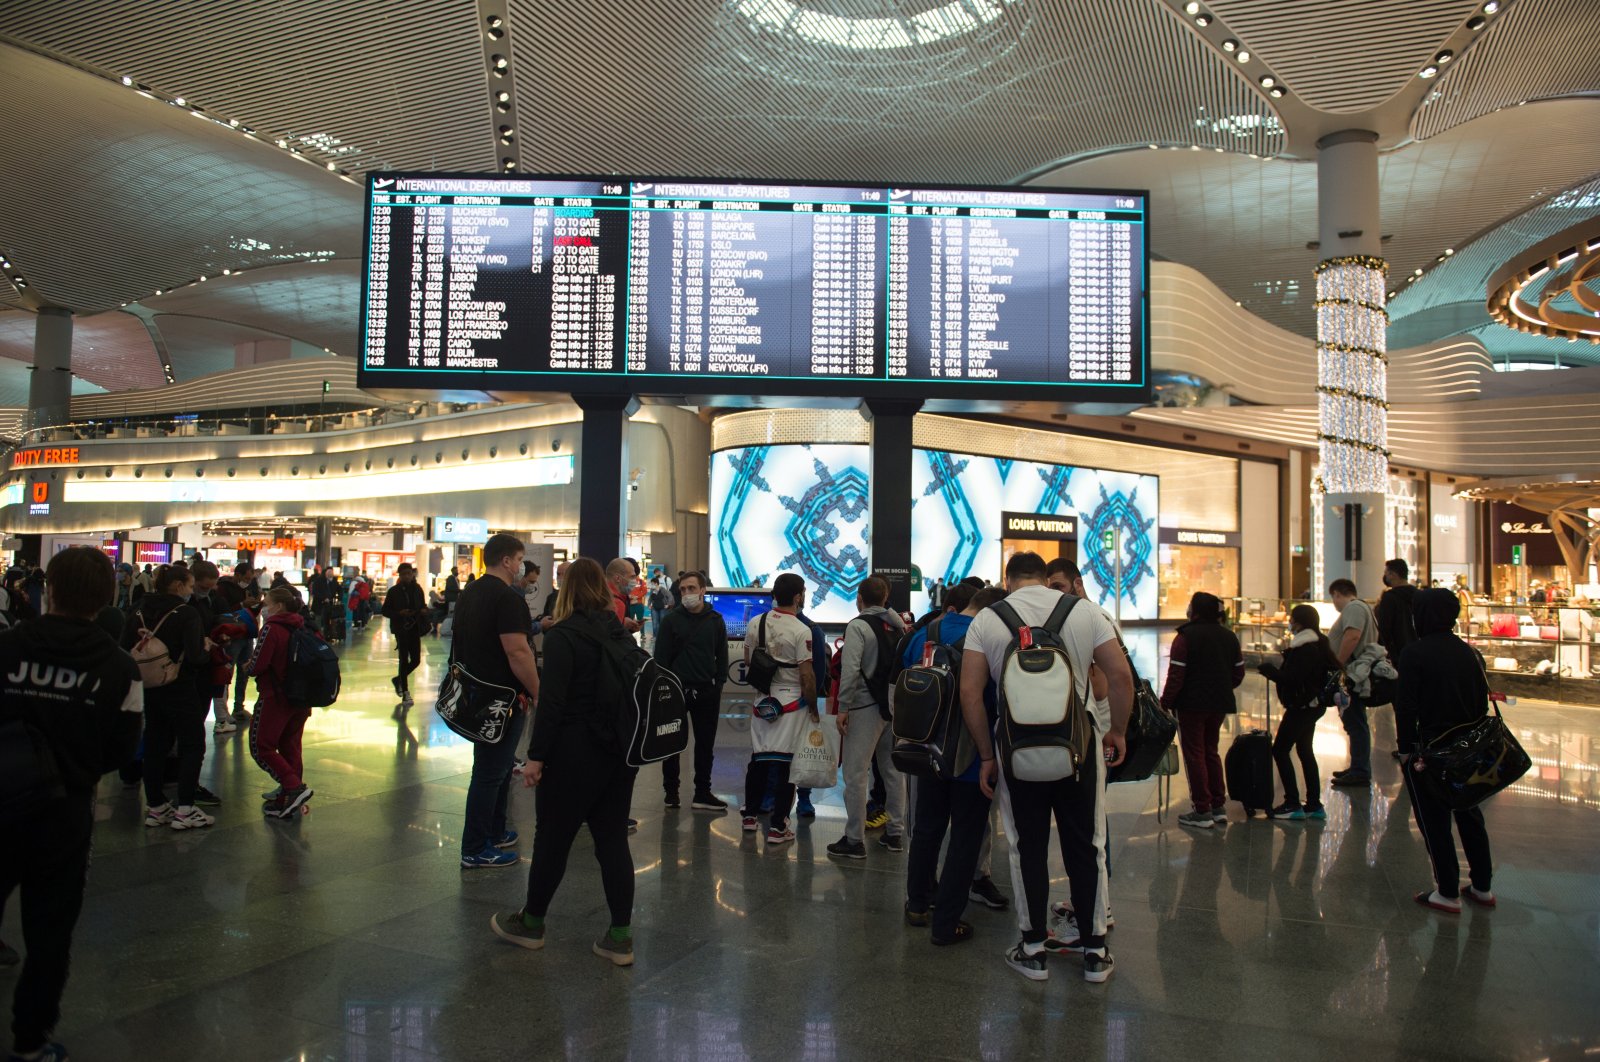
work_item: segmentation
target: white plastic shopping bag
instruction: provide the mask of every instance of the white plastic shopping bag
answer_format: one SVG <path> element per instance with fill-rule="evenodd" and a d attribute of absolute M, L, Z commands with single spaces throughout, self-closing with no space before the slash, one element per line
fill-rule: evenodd
<path fill-rule="evenodd" d="M 840 738 L 836 716 L 824 714 L 814 721 L 807 715 L 794 748 L 789 777 L 789 782 L 798 788 L 825 789 L 836 786 L 840 753 Z"/>

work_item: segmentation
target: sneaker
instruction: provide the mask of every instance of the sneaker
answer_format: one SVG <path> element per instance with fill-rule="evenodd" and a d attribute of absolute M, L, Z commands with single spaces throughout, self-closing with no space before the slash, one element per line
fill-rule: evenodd
<path fill-rule="evenodd" d="M 888 834 L 886 833 L 878 839 L 879 846 L 891 852 L 898 853 L 904 851 L 904 845 L 903 836 L 896 834 Z"/>
<path fill-rule="evenodd" d="M 864 842 L 852 842 L 846 837 L 834 843 L 828 845 L 826 849 L 829 855 L 859 860 L 864 860 L 866 856 L 866 848 Z"/>
<path fill-rule="evenodd" d="M 194 802 L 196 806 L 207 806 L 211 807 L 218 806 L 222 803 L 219 797 L 205 787 L 196 785 Z"/>
<path fill-rule="evenodd" d="M 271 790 L 264 792 L 260 795 L 263 801 L 272 801 L 278 799 L 281 795 L 283 790 L 281 785 Z"/>
<path fill-rule="evenodd" d="M 1084 979 L 1091 983 L 1103 983 L 1111 977 L 1114 967 L 1114 961 L 1108 950 L 1102 949 L 1098 951 L 1088 951 L 1084 953 Z"/>
<path fill-rule="evenodd" d="M 1080 954 L 1084 952 L 1084 946 L 1079 935 L 1075 930 L 1063 936 L 1058 936 L 1055 932 L 1048 933 L 1044 943 L 1046 951 L 1053 954 Z"/>
<path fill-rule="evenodd" d="M 1327 817 L 1326 811 L 1322 805 L 1308 805 L 1304 808 L 1307 820 L 1325 821 Z"/>
<path fill-rule="evenodd" d="M 1008 909 L 1009 903 L 1008 899 L 999 890 L 991 878 L 986 876 L 973 880 L 969 890 L 969 900 L 981 903 L 992 910 L 1001 911 Z"/>
<path fill-rule="evenodd" d="M 1050 906 L 1051 914 L 1060 922 L 1065 924 L 1073 934 L 1076 934 L 1077 928 L 1074 910 L 1067 901 L 1061 901 Z M 1114 917 L 1107 905 L 1105 916 L 1106 931 L 1111 931 L 1115 925 Z"/>
<path fill-rule="evenodd" d="M 1445 897 L 1436 890 L 1415 893 L 1414 899 L 1418 904 L 1446 913 L 1457 914 L 1461 913 L 1461 902 L 1459 898 L 1451 898 Z"/>
<path fill-rule="evenodd" d="M 691 809 L 698 810 L 724 812 L 728 809 L 729 805 L 712 794 L 708 793 L 702 793 L 694 796 L 691 802 Z"/>
<path fill-rule="evenodd" d="M 758 832 L 760 828 L 759 820 L 754 816 L 745 815 L 742 819 L 742 828 L 743 832 Z"/>
<path fill-rule="evenodd" d="M 483 850 L 473 855 L 463 855 L 460 860 L 462 868 L 468 869 L 483 868 L 501 868 L 515 865 L 520 859 L 515 851 L 503 851 L 486 844 Z"/>
<path fill-rule="evenodd" d="M 868 830 L 874 830 L 884 828 L 889 822 L 889 816 L 886 810 L 879 809 L 868 813 L 865 822 L 865 828 Z"/>
<path fill-rule="evenodd" d="M 1021 941 L 1006 953 L 1005 958 L 1008 965 L 1028 979 L 1035 981 L 1044 981 L 1048 979 L 1047 950 L 1043 948 L 1036 953 L 1030 954 L 1024 950 L 1024 945 Z"/>
<path fill-rule="evenodd" d="M 1333 778 L 1332 783 L 1334 786 L 1368 788 L 1372 785 L 1370 775 L 1344 774 Z"/>
<path fill-rule="evenodd" d="M 519 775 L 524 772 L 526 765 L 526 760 L 518 758 L 514 760 L 512 771 L 513 775 Z"/>
<path fill-rule="evenodd" d="M 607 959 L 615 965 L 620 966 L 631 966 L 634 962 L 634 951 L 632 938 L 622 941 L 612 940 L 611 934 L 607 932 L 594 944 L 593 951 L 597 956 Z"/>
<path fill-rule="evenodd" d="M 518 831 L 508 830 L 501 837 L 491 842 L 492 847 L 503 850 L 513 848 L 517 843 L 519 839 Z"/>
<path fill-rule="evenodd" d="M 216 735 L 227 734 L 237 732 L 240 727 L 229 718 L 214 723 L 213 732 Z"/>
<path fill-rule="evenodd" d="M 313 795 L 313 790 L 303 784 L 296 789 L 284 791 L 275 803 L 278 807 L 270 813 L 279 818 L 289 818 L 298 813 Z"/>
<path fill-rule="evenodd" d="M 170 820 L 167 825 L 174 830 L 182 830 L 206 828 L 214 824 L 215 819 L 197 807 L 193 807 L 186 811 L 180 809 L 173 812 Z"/>
<path fill-rule="evenodd" d="M 262 808 L 263 814 L 270 817 L 282 817 L 281 814 L 284 804 L 284 800 L 280 792 L 263 801 Z"/>
<path fill-rule="evenodd" d="M 947 938 L 931 935 L 931 942 L 936 946 L 947 946 L 961 943 L 972 939 L 974 934 L 973 926 L 965 921 L 958 921 L 953 935 Z"/>
<path fill-rule="evenodd" d="M 1492 891 L 1485 890 L 1481 891 L 1470 885 L 1462 890 L 1462 896 L 1475 905 L 1487 908 L 1496 908 L 1497 900 Z"/>
<path fill-rule="evenodd" d="M 786 828 L 782 829 L 772 828 L 767 831 L 766 839 L 769 846 L 789 843 L 794 841 L 796 836 L 793 830 Z"/>
<path fill-rule="evenodd" d="M 543 925 L 536 929 L 528 928 L 523 919 L 523 911 L 498 912 L 491 918 L 491 928 L 495 935 L 508 942 L 530 950 L 541 950 L 544 945 L 544 929 Z"/>
<path fill-rule="evenodd" d="M 1302 821 L 1306 819 L 1306 811 L 1299 805 L 1285 802 L 1270 811 L 1269 817 L 1273 819 L 1296 821 Z"/>
<path fill-rule="evenodd" d="M 158 827 L 170 824 L 175 813 L 175 808 L 169 803 L 147 809 L 144 825 L 148 827 Z"/>
<path fill-rule="evenodd" d="M 1214 824 L 1221 825 L 1226 825 L 1229 820 L 1227 812 L 1225 808 L 1220 806 L 1211 810 L 1211 816 Z"/>
<path fill-rule="evenodd" d="M 669 793 L 664 795 L 664 808 L 671 810 L 675 810 L 681 808 L 681 803 L 679 795 L 675 793 Z"/>
<path fill-rule="evenodd" d="M 814 819 L 816 815 L 816 811 L 813 803 L 809 800 L 802 800 L 797 803 L 797 817 L 805 819 Z"/>
<path fill-rule="evenodd" d="M 1179 815 L 1177 820 L 1179 825 L 1199 829 L 1211 829 L 1215 824 L 1213 819 L 1209 812 L 1190 812 Z"/>
<path fill-rule="evenodd" d="M 918 912 L 912 910 L 908 904 L 904 910 L 904 921 L 907 926 L 919 928 L 924 928 L 931 925 L 931 912 L 927 910 Z"/>
<path fill-rule="evenodd" d="M 8 1062 L 69 1062 L 69 1055 L 63 1044 L 51 1042 L 44 1045 L 35 1052 L 28 1055 L 24 1055 L 17 1053 L 7 1054 Z"/>
<path fill-rule="evenodd" d="M 236 723 L 242 725 L 248 723 L 250 716 L 244 709 L 240 708 L 233 711 L 232 720 Z"/>
<path fill-rule="evenodd" d="M 409 691 L 406 691 L 403 695 L 401 701 L 402 707 L 408 708 L 413 706 L 415 702 Z"/>

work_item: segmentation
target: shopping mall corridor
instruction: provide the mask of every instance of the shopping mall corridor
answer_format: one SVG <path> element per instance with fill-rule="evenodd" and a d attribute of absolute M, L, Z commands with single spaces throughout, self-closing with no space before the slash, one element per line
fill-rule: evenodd
<path fill-rule="evenodd" d="M 59 1034 L 79 1060 L 570 1059 L 1340 1059 L 1534 1059 L 1591 1057 L 1600 1046 L 1600 859 L 1599 712 L 1522 703 L 1509 713 L 1539 767 L 1487 808 L 1501 906 L 1446 917 L 1411 902 L 1430 874 L 1392 759 L 1392 718 L 1378 712 L 1379 782 L 1371 791 L 1330 790 L 1326 824 L 1250 821 L 1196 834 L 1175 825 L 1183 796 L 1159 819 L 1155 783 L 1113 787 L 1111 803 L 1115 977 L 1103 987 L 1083 983 L 1074 961 L 1056 961 L 1048 983 L 1024 982 L 1001 959 L 1016 933 L 1012 915 L 971 908 L 975 942 L 943 949 L 901 922 L 905 858 L 872 846 L 865 865 L 836 866 L 823 849 L 841 834 L 839 796 L 829 793 L 795 845 L 770 851 L 728 815 L 662 810 L 658 769 L 642 770 L 636 790 L 637 966 L 618 970 L 592 956 L 589 943 L 606 922 L 597 869 L 582 837 L 549 918 L 549 943 L 541 953 L 509 947 L 488 931 L 492 912 L 520 904 L 527 867 L 462 871 L 457 858 L 471 751 L 435 721 L 429 698 L 445 648 L 429 639 L 418 706 L 395 720 L 388 635 L 373 631 L 345 649 L 345 688 L 336 707 L 316 712 L 306 735 L 313 813 L 292 823 L 262 821 L 257 795 L 272 785 L 251 761 L 242 734 L 216 738 L 202 780 L 224 799 L 213 829 L 183 833 L 143 828 L 139 792 L 110 777 L 101 785 L 93 867 Z M 723 719 L 716 791 L 734 801 L 749 749 L 737 720 Z M 1342 765 L 1343 733 L 1326 717 L 1316 738 L 1324 772 Z M 532 793 L 517 787 L 512 807 L 524 857 L 531 846 Z M 1240 701 L 1260 712 L 1260 690 L 1249 688 Z M 996 879 L 1011 892 L 1000 843 Z M 7 997 L 15 971 L 0 971 Z"/>

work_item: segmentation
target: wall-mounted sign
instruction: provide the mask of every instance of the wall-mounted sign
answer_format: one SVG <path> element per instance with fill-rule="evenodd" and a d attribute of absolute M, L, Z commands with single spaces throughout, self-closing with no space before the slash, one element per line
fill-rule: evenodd
<path fill-rule="evenodd" d="M 35 481 L 30 484 L 29 504 L 29 515 L 36 516 L 48 516 L 50 512 L 50 489 L 48 481 Z"/>
<path fill-rule="evenodd" d="M 433 516 L 428 519 L 425 531 L 426 541 L 447 543 L 482 544 L 489 538 L 488 521 L 483 519 L 448 516 Z"/>
<path fill-rule="evenodd" d="M 155 565 L 171 563 L 174 546 L 170 543 L 140 542 L 132 542 L 133 562 L 138 565 L 150 564 Z"/>
<path fill-rule="evenodd" d="M 1191 546 L 1206 546 L 1232 548 L 1239 548 L 1241 544 L 1241 533 L 1235 532 L 1161 527 L 1159 533 L 1159 541 L 1161 545 Z"/>
<path fill-rule="evenodd" d="M 1547 516 L 1510 503 L 1497 501 L 1492 503 L 1488 530 L 1491 542 L 1491 559 L 1493 563 L 1533 566 L 1557 566 L 1566 564 Z M 1513 546 L 1521 546 L 1520 560 L 1513 559 Z"/>
<path fill-rule="evenodd" d="M 292 553 L 305 550 L 305 539 L 300 537 L 260 538 L 239 537 L 235 549 L 241 551 L 272 551 Z"/>
<path fill-rule="evenodd" d="M 1077 536 L 1076 520 L 1072 517 L 1050 514 L 1009 513 L 1003 513 L 1003 537 L 1027 537 L 1048 539 L 1075 540 Z"/>
<path fill-rule="evenodd" d="M 12 468 L 58 465 L 74 465 L 79 463 L 80 451 L 78 447 L 47 447 L 20 450 L 13 455 Z"/>

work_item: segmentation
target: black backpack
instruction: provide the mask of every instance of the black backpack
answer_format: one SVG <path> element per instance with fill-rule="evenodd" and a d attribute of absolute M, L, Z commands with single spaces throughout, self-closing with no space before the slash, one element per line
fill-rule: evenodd
<path fill-rule="evenodd" d="M 927 638 L 921 661 L 901 670 L 895 682 L 891 729 L 894 737 L 892 759 L 896 767 L 907 774 L 944 780 L 956 778 L 970 765 L 974 750 L 965 728 L 960 705 L 960 669 L 965 636 L 946 646 L 940 639 L 941 616 L 926 627 Z"/>
<path fill-rule="evenodd" d="M 609 630 L 586 620 L 578 629 L 601 649 L 601 664 L 597 677 L 600 710 L 595 719 L 595 734 L 604 744 L 623 756 L 629 766 L 640 767 L 684 752 L 689 737 L 685 694 L 678 678 L 660 664 L 621 629 Z"/>
<path fill-rule="evenodd" d="M 289 704 L 294 707 L 327 707 L 336 702 L 341 686 L 341 677 L 338 657 L 334 650 L 308 626 L 301 626 L 290 633 L 284 683 L 284 693 Z"/>
<path fill-rule="evenodd" d="M 884 618 L 884 614 L 876 614 L 869 616 L 859 616 L 855 618 L 866 622 L 873 632 L 877 646 L 876 662 L 871 675 L 862 670 L 862 676 L 876 703 L 881 716 L 886 721 L 892 721 L 891 694 L 899 668 L 900 654 L 900 630 Z"/>

